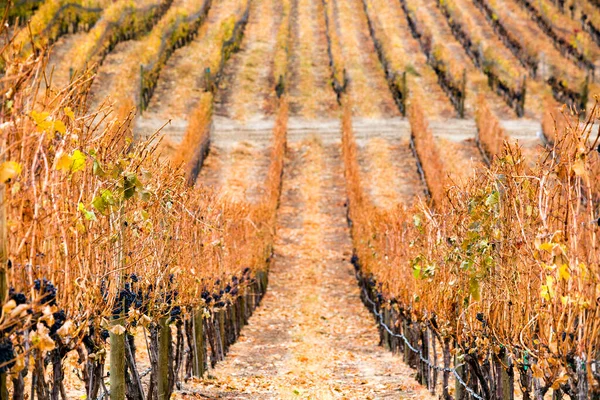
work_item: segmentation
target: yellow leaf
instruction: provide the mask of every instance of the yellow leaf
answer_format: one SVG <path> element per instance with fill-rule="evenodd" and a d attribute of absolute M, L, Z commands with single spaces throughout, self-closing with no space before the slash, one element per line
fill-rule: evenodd
<path fill-rule="evenodd" d="M 568 377 L 567 375 L 563 375 L 555 380 L 553 383 L 551 387 L 554 391 L 555 390 L 560 388 L 560 385 L 566 384 L 568 381 Z"/>
<path fill-rule="evenodd" d="M 542 285 L 541 287 L 540 296 L 544 299 L 548 301 L 550 300 L 550 297 L 549 293 L 548 288 L 546 285 Z"/>
<path fill-rule="evenodd" d="M 555 244 L 547 242 L 542 244 L 539 247 L 540 250 L 549 251 L 551 251 L 553 249 L 554 245 Z"/>
<path fill-rule="evenodd" d="M 69 155 L 65 153 L 61 153 L 57 158 L 55 164 L 55 168 L 60 171 L 69 171 L 72 163 L 70 155 Z"/>
<path fill-rule="evenodd" d="M 66 132 L 66 127 L 62 121 L 58 120 L 56 121 L 54 121 L 53 126 L 54 131 L 58 131 L 60 133 L 64 135 Z"/>
<path fill-rule="evenodd" d="M 563 264 L 559 267 L 558 271 L 559 275 L 559 279 L 564 279 L 562 280 L 568 281 L 571 277 L 570 270 L 569 272 L 569 267 L 567 264 Z"/>
<path fill-rule="evenodd" d="M 25 367 L 25 360 L 23 355 L 20 355 L 16 357 L 15 361 L 15 365 L 11 368 L 11 372 L 14 374 L 21 372 Z"/>
<path fill-rule="evenodd" d="M 72 120 L 76 119 L 73 111 L 71 107 L 65 107 L 64 109 L 65 115 L 66 115 Z"/>
<path fill-rule="evenodd" d="M 85 154 L 78 150 L 75 150 L 72 155 L 64 154 L 58 155 L 55 164 L 55 169 L 66 172 L 69 171 L 73 173 L 84 169 L 85 167 L 86 158 Z"/>
<path fill-rule="evenodd" d="M 20 164 L 16 162 L 12 161 L 8 161 L 0 164 L 0 182 L 4 183 L 17 177 L 21 172 L 22 168 Z"/>
<path fill-rule="evenodd" d="M 26 314 L 27 310 L 29 309 L 29 305 L 25 304 L 21 304 L 14 308 L 10 313 L 10 317 L 13 318 L 18 319 L 23 318 Z"/>
<path fill-rule="evenodd" d="M 71 337 L 75 329 L 75 327 L 72 321 L 71 320 L 67 320 L 57 331 L 57 333 L 60 337 L 64 339 L 64 338 Z"/>
<path fill-rule="evenodd" d="M 145 315 L 142 315 L 139 321 L 139 324 L 144 327 L 148 326 L 152 321 L 151 318 L 144 314 Z"/>
<path fill-rule="evenodd" d="M 66 127 L 62 121 L 56 121 L 51 118 L 49 112 L 42 112 L 32 111 L 30 114 L 36 125 L 36 130 L 39 132 L 46 132 L 53 133 L 57 131 L 62 134 L 66 134 Z"/>
<path fill-rule="evenodd" d="M 84 169 L 85 167 L 86 156 L 81 151 L 77 150 L 76 149 L 71 157 L 72 159 L 71 172 L 76 172 Z"/>
<path fill-rule="evenodd" d="M 34 347 L 38 348 L 42 351 L 52 351 L 55 347 L 55 343 L 50 337 L 48 333 L 48 328 L 41 323 L 37 323 L 37 329 L 32 335 L 31 341 Z"/>

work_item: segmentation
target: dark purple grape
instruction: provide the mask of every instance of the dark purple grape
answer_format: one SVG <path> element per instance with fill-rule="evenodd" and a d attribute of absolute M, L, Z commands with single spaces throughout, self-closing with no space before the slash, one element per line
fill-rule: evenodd
<path fill-rule="evenodd" d="M 13 344 L 9 339 L 5 339 L 0 342 L 0 373 L 4 373 L 6 372 L 15 365 L 15 354 Z"/>

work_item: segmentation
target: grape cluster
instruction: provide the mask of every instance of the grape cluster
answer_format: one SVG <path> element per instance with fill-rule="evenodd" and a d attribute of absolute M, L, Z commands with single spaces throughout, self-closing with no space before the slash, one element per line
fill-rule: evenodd
<path fill-rule="evenodd" d="M 9 290 L 9 298 L 10 300 L 14 300 L 17 306 L 24 304 L 27 304 L 27 298 L 25 294 L 16 292 L 16 291 L 12 286 Z"/>
<path fill-rule="evenodd" d="M 131 282 L 125 282 L 123 289 L 120 290 L 113 308 L 113 318 L 118 319 L 122 313 L 128 313 L 132 305 L 136 304 L 137 298 L 137 294 L 132 291 Z"/>
<path fill-rule="evenodd" d="M 9 339 L 5 339 L 0 342 L 0 373 L 4 373 L 6 372 L 15 365 L 15 353 L 14 349 L 13 344 Z"/>
<path fill-rule="evenodd" d="M 182 311 L 180 306 L 175 306 L 171 308 L 170 313 L 170 322 L 176 322 L 181 321 L 181 315 Z"/>
<path fill-rule="evenodd" d="M 83 337 L 82 341 L 84 345 L 88 351 L 88 353 L 94 353 L 96 348 L 96 344 L 95 344 L 93 339 L 95 332 L 96 329 L 94 325 L 90 323 L 88 330 L 88 333 Z"/>
<path fill-rule="evenodd" d="M 53 313 L 53 316 L 54 322 L 52 325 L 49 329 L 50 336 L 55 340 L 56 340 L 57 336 L 57 332 L 64 324 L 67 320 L 67 317 L 65 311 L 61 309 L 57 312 Z"/>
<path fill-rule="evenodd" d="M 34 282 L 34 289 L 42 295 L 40 299 L 41 303 L 49 305 L 56 305 L 57 289 L 49 280 L 43 278 L 41 282 L 38 278 Z"/>

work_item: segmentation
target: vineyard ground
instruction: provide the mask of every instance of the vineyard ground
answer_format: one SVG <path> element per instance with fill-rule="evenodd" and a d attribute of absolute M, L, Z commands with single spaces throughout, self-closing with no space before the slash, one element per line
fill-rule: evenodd
<path fill-rule="evenodd" d="M 321 20 L 321 0 L 299 0 L 292 3 L 292 38 L 289 94 L 292 114 L 287 125 L 288 144 L 273 259 L 269 273 L 269 288 L 261 305 L 224 361 L 203 380 L 191 380 L 176 398 L 366 398 L 433 398 L 414 380 L 415 372 L 379 345 L 379 335 L 374 320 L 362 303 L 351 263 L 352 245 L 347 219 L 346 193 L 341 155 L 341 127 L 338 108 L 328 80 L 330 72 L 326 58 L 324 25 Z M 197 180 L 236 200 L 245 199 L 251 201 L 258 199 L 267 169 L 275 122 L 272 112 L 274 108 L 273 77 L 260 67 L 260 54 L 272 60 L 279 19 L 272 16 L 262 28 L 259 20 L 251 19 L 248 26 L 248 38 L 227 65 L 215 104 L 216 111 L 212 121 L 210 152 Z M 416 161 L 409 146 L 411 129 L 407 119 L 396 116 L 390 98 L 375 110 L 356 108 L 353 124 L 363 179 L 376 206 L 389 207 L 399 204 L 410 205 L 425 194 L 425 186 L 418 174 Z M 203 35 L 175 52 L 163 70 L 148 110 L 136 119 L 134 130 L 138 138 L 145 138 L 164 126 L 162 133 L 173 145 L 181 142 L 188 126 L 187 117 L 204 88 L 201 54 Z M 480 161 L 474 142 L 478 130 L 473 119 L 442 118 L 453 114 L 447 104 L 431 114 L 430 127 L 438 145 L 451 142 L 448 152 L 460 149 L 454 156 L 464 162 L 454 168 Z M 92 88 L 92 109 L 114 89 L 113 80 L 123 62 L 139 44 L 136 40 L 118 44 L 103 64 Z M 533 159 L 541 144 L 539 120 L 505 119 L 500 122 L 509 136 L 524 145 L 526 158 Z M 369 63 L 365 72 L 356 65 L 349 65 L 350 79 L 363 84 L 364 93 L 351 83 L 349 90 L 354 99 L 373 98 L 385 86 L 382 71 Z M 69 64 L 66 56 L 77 40 L 77 35 L 69 35 L 57 43 L 49 67 Z M 272 0 L 255 1 L 251 15 L 263 15 L 257 10 L 278 12 Z M 344 45 L 355 50 L 368 41 L 364 32 L 357 32 L 357 37 L 345 38 Z M 471 66 L 478 79 L 468 81 L 470 85 L 486 91 L 482 75 Z M 505 118 L 515 116 L 496 98 L 495 107 Z M 68 68 L 58 69 L 57 79 L 64 83 Z M 424 75 L 417 80 L 430 84 L 433 80 Z M 472 115 L 475 104 L 470 100 L 467 115 Z M 376 60 L 374 49 L 369 48 L 369 60 Z M 235 97 L 234 88 L 244 94 Z M 363 115 L 376 115 L 380 118 L 367 118 Z M 434 103 L 447 103 L 445 98 Z"/>
<path fill-rule="evenodd" d="M 309 136 L 290 144 L 286 161 L 274 256 L 269 275 L 269 289 L 259 308 L 226 359 L 211 372 L 212 378 L 193 384 L 181 393 L 183 399 L 186 393 L 206 398 L 240 399 L 245 398 L 276 399 L 299 398 L 433 398 L 414 381 L 413 372 L 389 352 L 378 346 L 379 336 L 373 320 L 361 302 L 351 262 L 352 246 L 346 219 L 345 187 L 342 179 L 343 167 L 339 145 L 325 142 L 321 136 Z"/>

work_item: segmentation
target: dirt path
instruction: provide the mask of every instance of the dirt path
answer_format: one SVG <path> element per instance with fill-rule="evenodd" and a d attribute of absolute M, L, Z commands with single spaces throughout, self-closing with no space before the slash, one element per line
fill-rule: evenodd
<path fill-rule="evenodd" d="M 48 63 L 46 69 L 46 74 L 49 78 L 52 74 L 52 86 L 59 89 L 65 86 L 69 83 L 70 75 L 70 55 L 77 44 L 84 36 L 86 32 L 81 32 L 62 36 L 52 47 Z"/>
<path fill-rule="evenodd" d="M 386 82 L 385 73 L 376 53 L 374 45 L 369 33 L 367 20 L 361 0 L 333 0 L 334 18 L 331 29 L 335 29 L 339 38 L 341 50 L 344 60 L 344 64 L 350 81 L 349 92 L 355 112 L 354 115 L 373 117 L 398 116 L 399 112 Z"/>
<path fill-rule="evenodd" d="M 136 40 L 129 40 L 118 44 L 108 56 L 98 70 L 97 75 L 92 84 L 90 95 L 90 110 L 96 110 L 111 94 L 115 93 L 118 77 L 123 70 L 122 66 L 127 64 L 127 60 L 129 60 L 139 47 L 141 42 Z"/>
<path fill-rule="evenodd" d="M 427 63 L 426 56 L 422 53 L 419 43 L 412 35 L 406 16 L 403 12 L 399 1 L 377 0 L 366 0 L 369 7 L 369 17 L 374 25 L 381 28 L 380 40 L 388 40 L 395 52 L 387 52 L 387 57 L 391 60 L 396 59 L 395 65 L 404 66 L 396 72 L 400 73 L 406 71 L 409 79 L 409 84 L 420 87 L 427 95 L 427 101 L 424 108 L 428 118 L 442 119 L 456 117 L 456 111 L 437 81 L 438 79 L 434 71 Z"/>
<path fill-rule="evenodd" d="M 358 141 L 358 159 L 361 170 L 362 181 L 365 191 L 374 205 L 381 208 L 390 209 L 400 204 L 410 208 L 419 196 L 424 197 L 425 193 L 425 188 L 417 169 L 417 162 L 410 148 L 410 129 L 407 122 L 406 127 L 398 131 L 396 137 L 385 137 L 361 138 L 362 134 L 359 129 L 355 133 Z"/>
<path fill-rule="evenodd" d="M 243 120 L 272 114 L 275 107 L 275 82 L 273 76 L 274 59 L 276 48 L 277 37 L 283 13 L 282 5 L 274 0 L 257 0 L 251 2 L 249 18 L 240 50 L 232 56 L 231 60 L 226 64 L 215 103 L 217 115 Z"/>
<path fill-rule="evenodd" d="M 249 141 L 240 141 L 229 147 L 222 147 L 212 146 L 198 177 L 197 182 L 210 187 L 221 196 L 231 201 L 238 202 L 247 201 L 251 203 L 258 203 L 264 191 L 264 181 L 267 175 L 270 161 L 270 149 Z"/>
<path fill-rule="evenodd" d="M 330 83 L 331 72 L 327 52 L 325 17 L 322 0 L 291 0 L 291 30 L 292 44 L 290 64 L 291 64 L 290 101 L 291 115 L 295 115 L 309 118 L 322 117 L 331 117 L 337 106 L 335 95 Z"/>
<path fill-rule="evenodd" d="M 352 246 L 346 222 L 345 193 L 340 148 L 335 144 L 324 146 L 315 136 L 290 145 L 285 172 L 274 259 L 269 275 L 269 289 L 261 305 L 242 332 L 241 338 L 232 348 L 225 361 L 211 373 L 216 378 L 205 380 L 189 390 L 201 398 L 254 399 L 271 399 L 306 398 L 315 399 L 432 398 L 412 378 L 414 372 L 389 352 L 378 346 L 379 337 L 373 319 L 361 302 L 350 259 Z"/>

